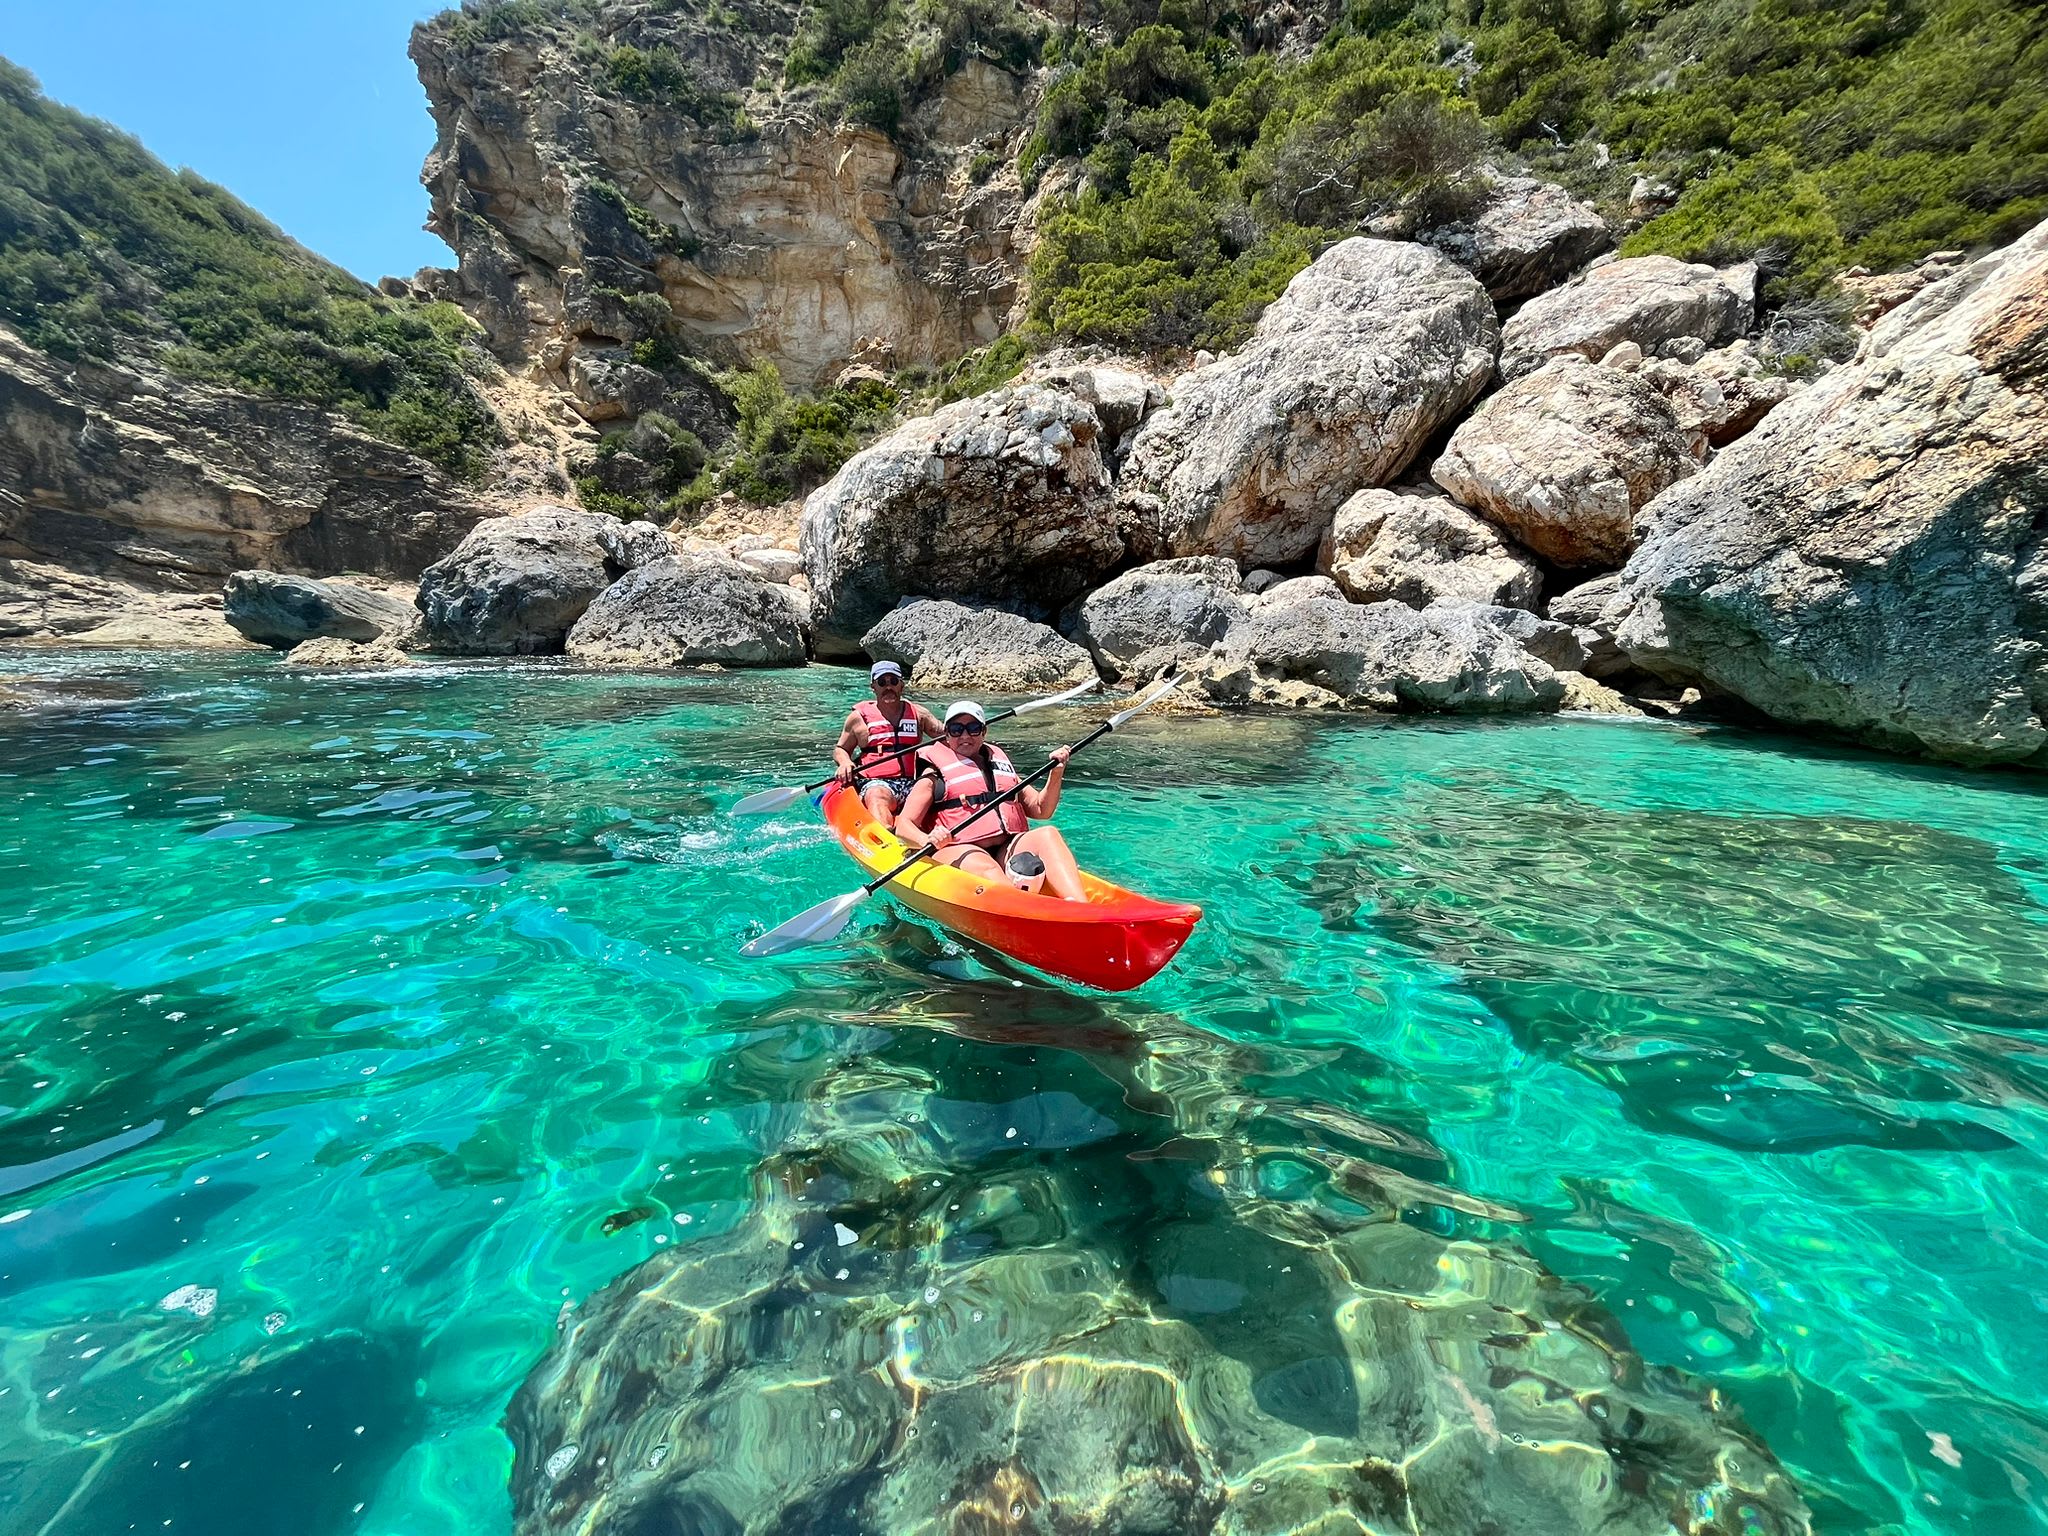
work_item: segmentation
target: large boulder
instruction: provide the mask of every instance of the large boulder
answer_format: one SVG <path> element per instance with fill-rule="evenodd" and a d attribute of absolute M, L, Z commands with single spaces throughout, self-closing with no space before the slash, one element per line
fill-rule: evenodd
<path fill-rule="evenodd" d="M 872 658 L 898 661 L 921 691 L 1005 694 L 1046 692 L 1093 679 L 1098 675 L 1088 652 L 1047 626 L 1006 611 L 935 600 L 909 600 L 861 636 L 862 647 Z"/>
<path fill-rule="evenodd" d="M 1119 486 L 1139 531 L 1135 538 L 1154 556 L 1223 554 L 1246 566 L 1292 564 L 1314 554 L 1337 506 L 1359 486 L 1383 484 L 1398 475 L 1437 430 L 1464 410 L 1492 376 L 1498 325 L 1483 286 L 1442 254 L 1418 245 L 1353 238 L 1338 243 L 1300 274 L 1265 312 L 1245 349 L 1177 381 L 1172 405 L 1149 416 L 1132 441 Z"/>
<path fill-rule="evenodd" d="M 2048 743 L 2048 223 L 1921 293 L 1876 325 L 1857 359 L 1800 390 L 1698 476 L 1664 493 L 1644 511 L 1642 545 L 1622 575 L 1632 606 L 1618 636 L 1633 660 L 1668 677 L 1706 681 L 1785 721 L 1843 730 L 1875 744 L 1969 762 L 2041 762 Z"/>
<path fill-rule="evenodd" d="M 573 625 L 600 593 L 629 571 L 670 553 L 667 537 L 650 523 L 623 523 L 609 516 L 555 506 L 478 523 L 451 554 L 423 572 L 416 601 L 423 617 L 422 636 L 431 649 L 462 654 L 535 654 L 560 652 Z"/>
<path fill-rule="evenodd" d="M 1667 357 L 1645 360 L 1638 375 L 1670 400 L 1681 428 L 1705 446 L 1721 448 L 1752 430 L 1775 407 L 1791 395 L 1794 385 L 1785 376 L 1768 372 L 1744 340 L 1706 354 L 1690 365 Z"/>
<path fill-rule="evenodd" d="M 1632 668 L 1616 637 L 1628 610 L 1628 601 L 1621 591 L 1621 573 L 1609 572 L 1573 588 L 1551 599 L 1548 604 L 1549 619 L 1571 627 L 1586 657 L 1579 670 L 1596 679 L 1613 676 Z"/>
<path fill-rule="evenodd" d="M 1430 475 L 1458 501 L 1484 514 L 1537 554 L 1562 567 L 1618 568 L 1634 546 L 1633 515 L 1653 496 L 1698 468 L 1671 405 L 1654 389 L 1634 376 L 1565 355 L 1500 390 L 1454 432 Z"/>
<path fill-rule="evenodd" d="M 1663 343 L 1683 336 L 1711 345 L 1739 337 L 1754 321 L 1755 268 L 1739 266 L 1720 273 L 1710 266 L 1684 263 L 1666 255 L 1620 259 L 1593 267 L 1575 281 L 1530 299 L 1503 328 L 1500 372 L 1509 380 L 1534 370 L 1552 357 L 1569 352 L 1596 362 L 1620 343 L 1633 342 L 1648 352 Z"/>
<path fill-rule="evenodd" d="M 904 597 L 938 595 L 1050 613 L 1092 587 L 1119 562 L 1126 546 L 1110 501 L 1110 480 L 1100 452 L 1100 426 L 1092 407 L 1069 393 L 1029 385 L 999 389 L 909 422 L 851 459 L 804 503 L 799 545 L 814 595 L 821 653 L 844 654 Z"/>
<path fill-rule="evenodd" d="M 806 598 L 734 560 L 706 555 L 665 556 L 633 569 L 599 595 L 568 632 L 565 649 L 572 658 L 614 665 L 671 666 L 716 664 L 726 666 L 801 666 L 807 658 L 804 628 Z"/>
<path fill-rule="evenodd" d="M 1565 693 L 1554 669 L 1522 648 L 1494 619 L 1494 610 L 1463 604 L 1442 604 L 1420 611 L 1394 600 L 1364 605 L 1326 598 L 1295 603 L 1261 605 L 1230 631 L 1219 656 L 1201 672 L 1209 696 L 1224 702 L 1326 702 L 1390 710 L 1496 712 L 1555 709 Z M 1317 693 L 1291 695 L 1274 685 L 1307 685 Z"/>
<path fill-rule="evenodd" d="M 1069 393 L 1093 407 L 1100 422 L 1106 451 L 1114 449 L 1133 433 L 1147 414 L 1166 403 L 1165 391 L 1160 384 L 1137 368 L 1087 357 L 1077 352 L 1061 350 L 1044 355 L 1026 368 L 1021 380 Z"/>
<path fill-rule="evenodd" d="M 1441 495 L 1371 488 L 1357 492 L 1340 507 L 1319 556 L 1319 567 L 1334 579 L 1344 596 L 1362 604 L 1392 599 L 1419 609 L 1444 600 L 1532 608 L 1540 596 L 1543 575 L 1536 562 L 1488 521 Z"/>
<path fill-rule="evenodd" d="M 356 669 L 401 667 L 416 665 L 414 659 L 388 638 L 355 641 L 331 637 L 316 637 L 302 642 L 287 652 L 283 658 L 286 664 L 299 667 Z"/>
<path fill-rule="evenodd" d="M 1149 675 L 1174 662 L 1207 652 L 1248 609 L 1243 586 L 1235 563 L 1218 557 L 1192 557 L 1157 562 L 1129 570 L 1092 594 L 1080 605 L 1073 628 L 1074 638 L 1087 647 L 1104 673 L 1113 679 L 1134 675 Z"/>
<path fill-rule="evenodd" d="M 1434 230 L 1426 239 L 1476 275 L 1496 301 L 1528 298 L 1558 284 L 1609 247 L 1613 236 L 1599 212 L 1557 185 L 1530 178 L 1506 177 L 1493 180 L 1491 200 L 1475 220 Z"/>
<path fill-rule="evenodd" d="M 243 570 L 230 574 L 222 593 L 222 612 L 228 624 L 251 641 L 285 650 L 317 637 L 360 642 L 405 635 L 418 623 L 418 613 L 410 604 L 389 595 L 339 580 L 324 580 L 266 570 Z"/>

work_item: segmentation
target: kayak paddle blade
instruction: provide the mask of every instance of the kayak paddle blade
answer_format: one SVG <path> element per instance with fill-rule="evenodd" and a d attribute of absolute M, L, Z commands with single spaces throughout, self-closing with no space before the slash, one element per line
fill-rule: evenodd
<path fill-rule="evenodd" d="M 1009 712 L 1013 715 L 1020 716 L 1034 711 L 1067 703 L 1101 687 L 1100 679 L 1096 678 L 1054 695 L 1032 700 L 1016 706 Z"/>
<path fill-rule="evenodd" d="M 745 944 L 739 952 L 745 957 L 758 958 L 780 954 L 801 947 L 829 942 L 839 936 L 849 924 L 855 911 L 867 901 L 870 893 L 863 888 L 817 905 Z"/>
<path fill-rule="evenodd" d="M 805 792 L 801 787 L 790 786 L 771 789 L 749 795 L 731 807 L 729 814 L 738 815 L 759 815 L 779 810 L 802 798 Z"/>
<path fill-rule="evenodd" d="M 1159 700 L 1179 686 L 1184 679 L 1177 673 L 1165 678 L 1124 710 L 1112 716 L 1108 724 L 1110 729 L 1115 729 Z"/>

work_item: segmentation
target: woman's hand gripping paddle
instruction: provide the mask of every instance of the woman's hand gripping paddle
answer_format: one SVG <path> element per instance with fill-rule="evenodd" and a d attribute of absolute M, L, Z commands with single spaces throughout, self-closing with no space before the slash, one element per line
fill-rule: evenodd
<path fill-rule="evenodd" d="M 854 914 L 871 896 L 935 850 L 928 842 L 886 873 L 852 891 L 817 905 L 742 946 L 740 953 L 748 957 L 772 956 L 800 947 L 828 942 L 844 931 Z M 1177 674 L 1164 679 L 1126 708 L 1067 748 L 1069 757 L 1111 732 L 1171 692 L 1182 680 Z M 1016 785 L 991 799 L 962 824 L 962 828 L 999 807 L 1051 771 L 1056 761 L 1050 760 Z M 1050 698 L 1019 709 L 1042 706 L 1059 700 Z"/>
<path fill-rule="evenodd" d="M 731 807 L 729 815 L 756 815 L 774 812 L 792 804 L 804 796 L 833 782 L 836 773 L 807 785 L 772 788 L 749 795 Z M 991 723 L 1069 702 L 1100 687 L 1098 678 L 1057 694 L 1029 701 L 989 717 Z"/>

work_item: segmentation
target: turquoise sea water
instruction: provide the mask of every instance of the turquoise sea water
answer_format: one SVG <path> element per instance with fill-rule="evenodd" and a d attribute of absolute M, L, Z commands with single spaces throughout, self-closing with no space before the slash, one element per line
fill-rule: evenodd
<path fill-rule="evenodd" d="M 1618 1317 L 1638 1352 L 1717 1384 L 1795 1476 L 1824 1531 L 2048 1532 L 2048 787 L 1747 734 L 1647 724 L 1150 718 L 1078 764 L 1060 819 L 1087 864 L 1153 893 L 1202 899 L 1209 915 L 1173 969 L 1129 998 L 1083 997 L 1006 973 L 879 903 L 840 945 L 770 963 L 737 958 L 743 939 L 854 882 L 808 806 L 749 823 L 719 813 L 748 790 L 810 777 L 857 674 L 596 675 L 546 663 L 443 665 L 369 677 L 296 674 L 269 660 L 8 651 L 0 666 L 58 703 L 0 715 L 0 1530 L 504 1536 L 513 1525 L 504 1407 L 570 1308 L 649 1255 L 729 1228 L 829 1062 L 918 1070 L 942 1082 L 978 1157 L 1021 1124 L 1040 1158 L 1158 1151 L 1174 1117 L 1128 1089 L 1134 1060 L 1229 1060 L 1248 1111 L 1339 1150 L 1377 1134 L 1415 1178 L 1403 1221 L 1523 1246 Z M 1028 758 L 1082 725 L 1056 711 L 1005 734 Z"/>

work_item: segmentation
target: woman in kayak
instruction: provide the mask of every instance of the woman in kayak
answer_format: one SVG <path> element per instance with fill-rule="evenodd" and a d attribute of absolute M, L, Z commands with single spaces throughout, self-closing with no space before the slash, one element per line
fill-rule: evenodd
<path fill-rule="evenodd" d="M 992 811 L 982 811 L 985 805 L 1020 782 L 1005 752 L 988 740 L 984 710 L 973 701 L 959 701 L 948 708 L 943 741 L 920 752 L 921 770 L 897 818 L 897 833 L 923 832 L 936 850 L 934 861 L 991 878 L 1006 878 L 1020 890 L 1080 901 L 1086 899 L 1076 862 L 1060 831 L 1051 826 L 1029 827 L 1029 820 L 1049 820 L 1057 809 L 1068 751 L 1064 746 L 1052 753 L 1054 766 L 1044 787 L 1028 787 Z"/>
<path fill-rule="evenodd" d="M 847 716 L 834 751 L 837 783 L 859 783 L 862 802 L 883 828 L 893 830 L 896 817 L 912 787 L 918 770 L 917 750 L 923 737 L 940 737 L 943 728 L 935 715 L 903 697 L 904 677 L 899 663 L 883 660 L 871 666 L 872 700 L 860 701 Z"/>

